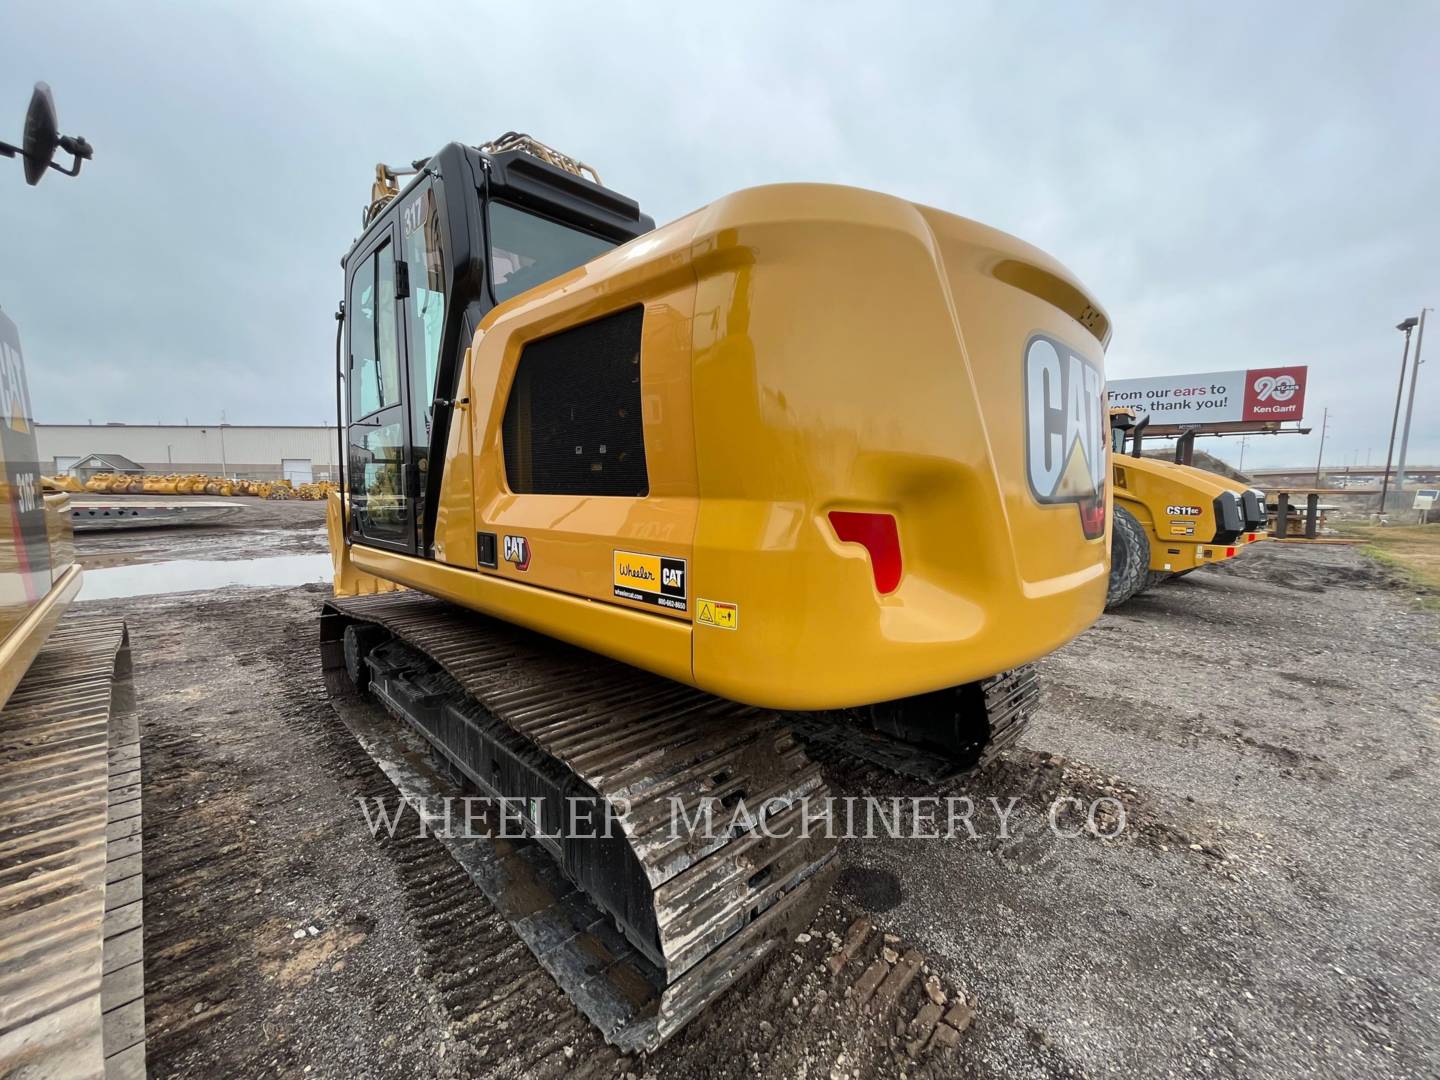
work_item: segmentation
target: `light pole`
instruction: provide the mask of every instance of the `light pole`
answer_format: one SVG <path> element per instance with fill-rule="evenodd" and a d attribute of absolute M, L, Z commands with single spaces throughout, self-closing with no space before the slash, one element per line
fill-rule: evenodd
<path fill-rule="evenodd" d="M 222 409 L 219 430 L 220 451 L 222 470 L 222 476 L 228 476 L 228 465 L 226 461 L 225 447 L 224 428 L 226 424 L 225 411 Z M 1398 402 L 1397 404 L 1397 415 L 1398 413 Z"/>
<path fill-rule="evenodd" d="M 1423 336 L 1426 312 L 1431 309 L 1422 307 L 1416 339 L 1416 356 L 1412 367 L 1405 421 L 1403 425 L 1397 470 L 1396 485 L 1402 496 L 1402 510 L 1407 449 L 1419 370 L 1422 360 Z"/>
<path fill-rule="evenodd" d="M 1328 406 L 1323 410 L 1322 423 L 1322 429 L 1320 439 L 1320 444 L 1315 475 L 1315 487 L 1318 489 L 1321 485 L 1321 475 L 1324 445 L 1328 423 Z"/>
<path fill-rule="evenodd" d="M 1394 441 L 1398 422 L 1400 403 L 1403 392 L 1411 334 L 1419 319 L 1409 316 L 1395 327 L 1404 333 L 1405 340 L 1395 407 L 1383 476 L 1379 507 L 1379 511 L 1382 515 L 1385 511 Z"/>

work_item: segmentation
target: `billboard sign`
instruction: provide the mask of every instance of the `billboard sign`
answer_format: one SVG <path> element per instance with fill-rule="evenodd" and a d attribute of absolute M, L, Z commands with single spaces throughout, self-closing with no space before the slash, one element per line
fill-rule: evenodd
<path fill-rule="evenodd" d="M 1110 406 L 1128 406 L 1157 425 L 1270 421 L 1297 421 L 1302 419 L 1307 375 L 1306 365 L 1120 380 L 1111 380 L 1107 386 Z"/>

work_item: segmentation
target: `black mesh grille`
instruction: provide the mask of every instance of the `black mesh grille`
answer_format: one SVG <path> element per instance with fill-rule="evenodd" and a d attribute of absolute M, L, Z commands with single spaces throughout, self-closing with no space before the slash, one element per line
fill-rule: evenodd
<path fill-rule="evenodd" d="M 521 353 L 503 421 L 503 444 L 507 481 L 512 492 L 637 497 L 649 493 L 641 413 L 640 350 L 643 309 L 636 307 L 528 344 Z"/>

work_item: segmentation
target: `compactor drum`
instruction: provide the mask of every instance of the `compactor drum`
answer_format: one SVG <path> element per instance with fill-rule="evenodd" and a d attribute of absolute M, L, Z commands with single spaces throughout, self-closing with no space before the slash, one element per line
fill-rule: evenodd
<path fill-rule="evenodd" d="M 1032 662 L 1085 630 L 1105 603 L 1110 512 L 1103 365 L 1109 320 L 1062 267 L 1032 247 L 973 222 L 876 193 L 813 184 L 742 190 L 657 230 L 633 201 L 599 185 L 591 168 L 513 133 L 480 149 L 453 143 L 409 171 L 379 167 L 362 235 L 346 257 L 338 395 L 346 475 L 329 508 L 337 593 L 322 616 L 322 661 L 339 709 L 407 796 L 472 791 L 513 808 L 527 840 L 451 846 L 578 1005 L 621 1047 L 653 1047 L 812 917 L 834 866 L 825 784 L 795 734 L 924 777 L 980 768 L 1017 737 L 1037 698 Z M 354 696 L 369 695 L 404 724 L 376 726 Z M 404 739 L 423 738 L 441 764 L 424 764 Z"/>

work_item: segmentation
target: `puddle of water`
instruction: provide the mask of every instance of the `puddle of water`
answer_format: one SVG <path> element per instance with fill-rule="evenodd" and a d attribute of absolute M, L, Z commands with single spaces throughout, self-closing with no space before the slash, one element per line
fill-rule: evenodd
<path fill-rule="evenodd" d="M 85 570 L 79 600 L 96 600 L 245 586 L 283 587 L 331 581 L 333 572 L 330 554 L 326 553 L 280 556 L 247 560 L 180 560 Z"/>

